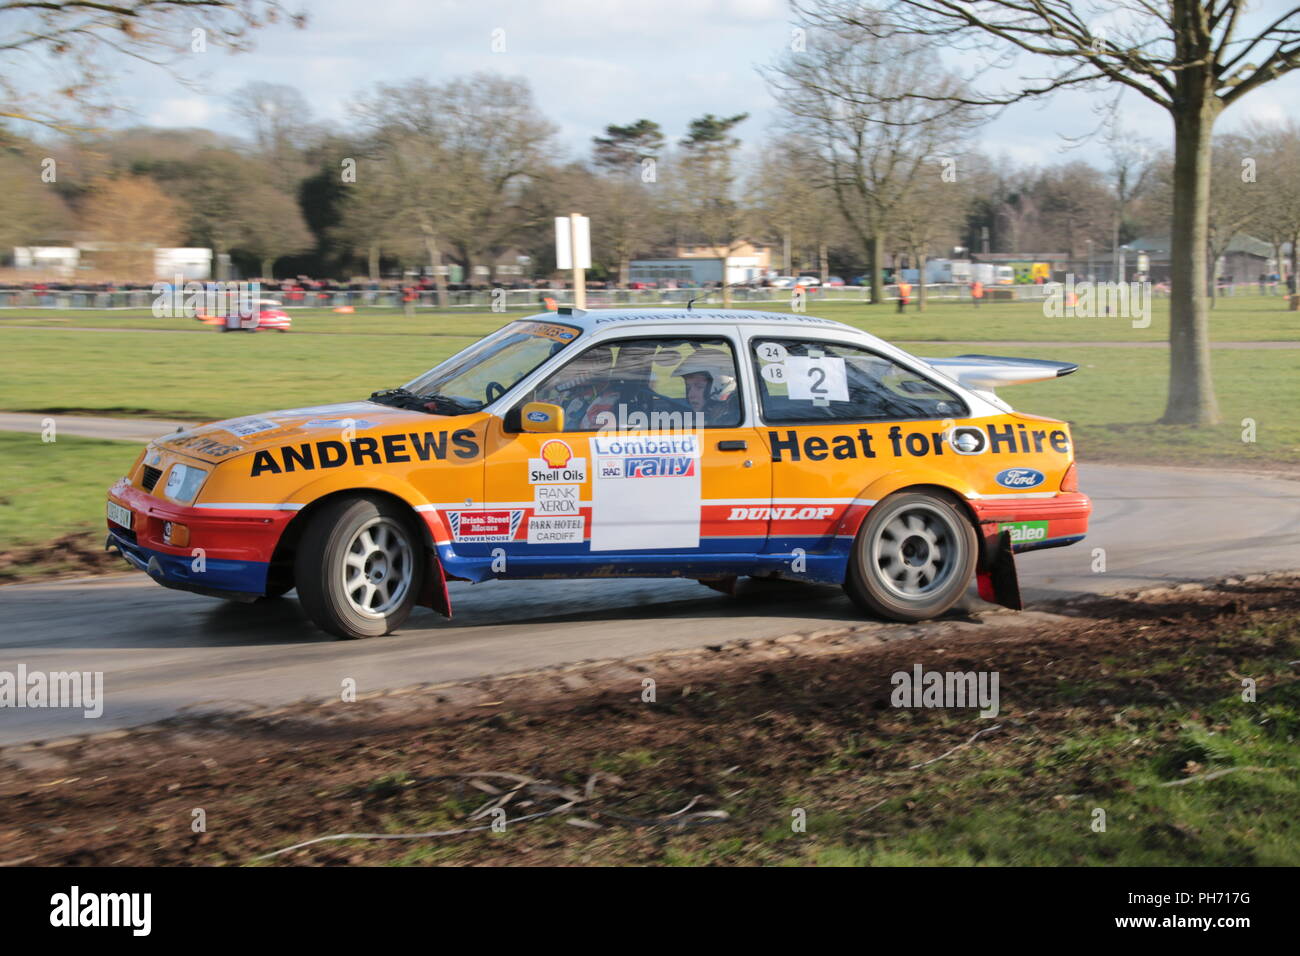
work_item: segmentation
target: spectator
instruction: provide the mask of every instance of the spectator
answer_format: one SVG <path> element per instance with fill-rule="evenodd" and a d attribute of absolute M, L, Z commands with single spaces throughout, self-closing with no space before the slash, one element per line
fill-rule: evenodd
<path fill-rule="evenodd" d="M 905 308 L 908 303 L 911 290 L 911 285 L 900 275 L 897 283 L 898 299 L 898 313 L 905 312 Z"/>
<path fill-rule="evenodd" d="M 978 280 L 973 280 L 970 286 L 970 289 L 973 305 L 978 307 L 984 295 L 984 286 L 982 282 Z"/>

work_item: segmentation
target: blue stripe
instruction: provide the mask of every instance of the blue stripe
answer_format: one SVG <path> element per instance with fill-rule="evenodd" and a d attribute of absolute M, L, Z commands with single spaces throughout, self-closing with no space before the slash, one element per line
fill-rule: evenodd
<path fill-rule="evenodd" d="M 160 583 L 183 589 L 201 589 L 207 591 L 223 591 L 242 594 L 265 594 L 269 563 L 210 558 L 205 558 L 202 573 L 193 569 L 194 558 L 187 555 L 174 555 L 141 546 L 115 530 L 110 530 L 109 537 L 130 564 L 139 570 L 144 571 Z M 151 561 L 156 562 L 156 571 L 149 570 Z"/>
<path fill-rule="evenodd" d="M 439 555 L 447 575 L 477 582 L 491 579 L 593 577 L 692 577 L 730 575 L 742 576 L 781 573 L 783 577 L 817 583 L 843 583 L 853 539 L 827 536 L 812 536 L 772 540 L 762 537 L 747 538 L 701 539 L 699 548 L 690 551 L 654 550 L 591 552 L 588 544 L 531 545 L 522 541 L 501 542 L 487 546 L 498 555 L 457 555 L 450 544 L 438 546 Z"/>

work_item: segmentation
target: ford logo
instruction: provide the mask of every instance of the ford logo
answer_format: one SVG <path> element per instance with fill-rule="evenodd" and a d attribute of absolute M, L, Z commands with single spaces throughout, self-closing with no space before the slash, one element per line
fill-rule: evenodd
<path fill-rule="evenodd" d="M 528 420 L 537 423 L 549 422 L 550 416 L 546 413 L 538 411 L 528 412 L 527 416 Z"/>
<path fill-rule="evenodd" d="M 1034 487 L 1044 482 L 1045 476 L 1041 471 L 1029 468 L 1009 468 L 998 473 L 995 478 L 996 483 L 1005 487 L 1021 489 Z"/>

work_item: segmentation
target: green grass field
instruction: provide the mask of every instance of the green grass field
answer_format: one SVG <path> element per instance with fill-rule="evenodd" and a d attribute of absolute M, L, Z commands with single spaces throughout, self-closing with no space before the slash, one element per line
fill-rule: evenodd
<path fill-rule="evenodd" d="M 41 544 L 69 534 L 93 531 L 103 534 L 105 494 L 110 484 L 128 470 L 143 446 L 135 443 L 97 440 L 63 436 L 48 444 L 37 434 L 0 432 L 0 551 Z"/>
<path fill-rule="evenodd" d="M 874 307 L 859 301 L 817 301 L 815 297 L 808 302 L 807 313 L 841 321 L 891 340 L 962 341 L 990 340 L 1151 342 L 1168 340 L 1168 299 L 1155 299 L 1149 328 L 1133 328 L 1131 319 L 1112 317 L 1086 318 L 1052 318 L 1045 316 L 1042 304 L 1031 302 L 989 302 L 980 307 L 939 300 L 921 313 L 912 308 L 900 315 L 890 303 Z M 341 316 L 327 309 L 292 310 L 295 331 L 321 333 L 429 334 L 482 336 L 507 321 L 533 312 L 476 313 L 466 310 L 422 311 L 409 318 L 394 310 L 378 308 Z M 1288 312 L 1283 296 L 1240 296 L 1220 300 L 1211 315 L 1211 335 L 1215 341 L 1300 341 L 1300 312 Z M 52 327 L 163 329 L 200 333 L 209 332 L 192 319 L 159 319 L 142 310 L 107 311 L 49 310 L 0 310 L 0 326 L 37 324 Z M 735 307 L 789 312 L 788 302 L 771 303 L 737 303 Z M 718 301 L 698 302 L 700 309 L 721 307 Z"/>

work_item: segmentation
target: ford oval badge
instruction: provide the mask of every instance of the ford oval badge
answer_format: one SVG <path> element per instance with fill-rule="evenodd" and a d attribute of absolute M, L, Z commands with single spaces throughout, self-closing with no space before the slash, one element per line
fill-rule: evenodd
<path fill-rule="evenodd" d="M 1046 475 L 1036 469 L 1028 468 L 1009 468 L 999 472 L 994 479 L 998 484 L 1008 488 L 1020 489 L 1032 488 L 1043 483 Z"/>

